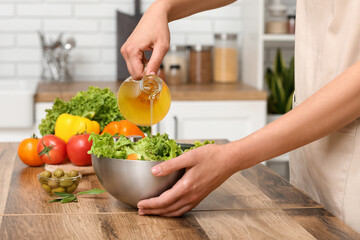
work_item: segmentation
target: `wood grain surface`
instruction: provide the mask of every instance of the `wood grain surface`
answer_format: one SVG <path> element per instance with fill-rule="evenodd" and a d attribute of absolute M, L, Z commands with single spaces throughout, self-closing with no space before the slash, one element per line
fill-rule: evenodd
<path fill-rule="evenodd" d="M 36 177 L 44 168 L 40 167 L 26 167 L 17 156 L 17 143 L 0 143 L 0 239 L 135 239 L 327 239 L 360 239 L 360 235 L 331 214 L 320 205 L 265 166 L 261 164 L 235 174 L 211 194 L 193 210 L 178 218 L 165 218 L 153 216 L 139 216 L 136 210 L 118 201 L 107 193 L 93 196 L 85 195 L 78 196 L 80 202 L 64 204 L 47 202 L 50 198 L 42 189 Z M 86 175 L 81 181 L 77 191 L 102 187 L 95 175 Z M 216 142 L 225 143 L 224 139 Z"/>
<path fill-rule="evenodd" d="M 15 162 L 17 162 L 15 160 L 19 161 L 19 160 L 17 156 L 17 144 L 1 143 L 0 142 L 0 226 L 2 221 L 2 216 L 1 214 L 4 213 L 5 209 L 6 202 L 8 195 L 10 184 L 12 174 Z"/>
<path fill-rule="evenodd" d="M 191 100 L 264 100 L 268 99 L 266 91 L 258 90 L 241 82 L 236 83 L 220 84 L 219 83 L 201 84 L 187 84 L 176 86 L 169 86 L 172 100 L 178 101 Z M 109 87 L 111 91 L 117 94 L 121 82 L 106 82 L 101 81 L 97 82 L 79 82 L 57 83 L 39 83 L 35 97 L 35 102 L 53 102 L 56 97 L 69 101 L 79 91 L 83 91 L 87 90 L 89 86 L 97 86 L 101 88 Z"/>
<path fill-rule="evenodd" d="M 77 166 L 73 164 L 68 160 L 68 162 L 56 165 L 46 164 L 45 163 L 44 169 L 51 172 L 55 171 L 58 168 L 60 168 L 66 172 L 70 172 L 69 171 L 74 169 L 80 172 L 84 177 L 84 175 L 88 175 L 95 174 L 95 172 L 93 166 Z"/>

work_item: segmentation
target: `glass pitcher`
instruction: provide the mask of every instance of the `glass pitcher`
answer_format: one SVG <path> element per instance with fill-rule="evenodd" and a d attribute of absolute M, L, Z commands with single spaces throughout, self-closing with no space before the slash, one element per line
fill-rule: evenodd
<path fill-rule="evenodd" d="M 124 81 L 121 85 L 118 92 L 118 106 L 121 113 L 127 120 L 139 126 L 151 126 L 161 121 L 165 117 L 169 110 L 171 102 L 171 98 L 169 89 L 165 82 L 157 76 L 153 75 L 147 75 L 141 80 L 134 80 L 131 76 Z"/>

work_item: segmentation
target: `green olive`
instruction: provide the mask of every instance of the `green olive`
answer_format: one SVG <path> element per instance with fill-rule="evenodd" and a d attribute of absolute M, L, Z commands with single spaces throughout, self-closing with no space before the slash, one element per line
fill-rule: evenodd
<path fill-rule="evenodd" d="M 49 171 L 45 171 L 41 172 L 40 176 L 46 178 L 50 178 L 51 176 L 51 172 Z"/>
<path fill-rule="evenodd" d="M 48 180 L 48 186 L 52 188 L 57 188 L 59 185 L 59 180 L 57 179 L 52 178 Z"/>
<path fill-rule="evenodd" d="M 51 188 L 47 185 L 46 184 L 42 184 L 42 188 L 47 192 L 50 193 L 51 192 Z"/>
<path fill-rule="evenodd" d="M 60 177 L 64 176 L 64 171 L 61 169 L 56 169 L 53 173 L 54 176 L 58 178 L 62 178 Z"/>
<path fill-rule="evenodd" d="M 71 186 L 73 184 L 73 180 L 68 177 L 64 176 L 60 178 L 60 187 L 66 187 L 64 188 Z"/>
<path fill-rule="evenodd" d="M 74 169 L 72 170 L 68 173 L 69 178 L 70 177 L 74 177 L 78 176 L 78 171 Z"/>
<path fill-rule="evenodd" d="M 65 188 L 62 187 L 58 187 L 51 190 L 51 192 L 55 194 L 55 192 L 60 192 L 61 193 L 65 192 Z"/>
<path fill-rule="evenodd" d="M 41 176 L 40 175 L 39 180 L 42 184 L 47 184 L 48 180 L 49 179 Z"/>
<path fill-rule="evenodd" d="M 76 183 L 78 185 L 80 181 L 80 177 L 77 177 L 75 181 L 73 182 Z"/>
<path fill-rule="evenodd" d="M 76 190 L 77 186 L 77 184 L 75 183 L 71 185 L 72 186 L 67 187 L 66 192 L 68 193 L 72 193 Z"/>

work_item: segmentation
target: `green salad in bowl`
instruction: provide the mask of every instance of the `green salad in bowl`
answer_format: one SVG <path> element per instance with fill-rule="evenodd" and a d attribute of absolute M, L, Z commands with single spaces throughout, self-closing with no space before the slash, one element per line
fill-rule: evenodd
<path fill-rule="evenodd" d="M 136 142 L 133 142 L 124 136 L 120 136 L 114 140 L 114 137 L 108 133 L 104 133 L 103 135 L 91 134 L 89 138 L 93 143 L 90 152 L 92 155 L 92 162 L 96 176 L 106 191 L 119 201 L 136 208 L 138 201 L 149 198 L 158 196 L 165 191 L 173 186 L 182 176 L 185 172 L 185 169 L 178 170 L 166 176 L 157 177 L 152 175 L 151 168 L 160 163 L 176 157 L 191 149 L 211 143 L 210 141 L 200 142 L 193 144 L 179 144 L 174 140 L 169 138 L 167 134 L 159 134 L 146 137 Z"/>
<path fill-rule="evenodd" d="M 197 141 L 193 144 L 179 144 L 174 140 L 169 138 L 168 134 L 157 134 L 152 136 L 148 136 L 136 142 L 134 142 L 122 135 L 116 138 L 114 138 L 110 133 L 105 133 L 102 135 L 91 133 L 89 140 L 93 141 L 92 147 L 89 153 L 96 155 L 97 157 L 101 157 L 119 159 L 137 160 L 156 161 L 165 161 L 176 157 L 187 151 L 204 145 L 213 143 L 213 141 L 205 141 L 203 142 Z"/>

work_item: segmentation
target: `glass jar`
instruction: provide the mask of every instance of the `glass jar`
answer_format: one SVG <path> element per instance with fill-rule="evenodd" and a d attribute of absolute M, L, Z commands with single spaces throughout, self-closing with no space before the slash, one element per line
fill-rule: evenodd
<path fill-rule="evenodd" d="M 166 79 L 170 76 L 170 70 L 171 72 L 170 66 L 173 65 L 178 65 L 180 66 L 181 74 L 181 83 L 187 83 L 188 81 L 188 64 L 189 54 L 187 48 L 184 46 L 172 45 L 169 50 L 165 56 L 163 61 Z"/>
<path fill-rule="evenodd" d="M 274 17 L 266 23 L 266 33 L 271 34 L 286 34 L 287 32 L 287 22 L 285 18 Z"/>
<path fill-rule="evenodd" d="M 171 65 L 170 68 L 170 72 L 167 79 L 167 83 L 170 85 L 180 85 L 182 82 L 182 71 L 180 65 L 176 65 Z"/>
<path fill-rule="evenodd" d="M 288 13 L 287 18 L 287 33 L 290 34 L 295 34 L 296 17 L 295 12 L 296 11 L 290 11 L 292 12 Z"/>
<path fill-rule="evenodd" d="M 266 33 L 273 34 L 286 34 L 287 32 L 287 23 L 286 10 L 286 6 L 282 4 L 281 0 L 271 0 L 270 4 L 268 7 L 268 11 L 269 15 L 268 19 L 266 23 Z"/>
<path fill-rule="evenodd" d="M 212 82 L 212 60 L 211 47 L 209 46 L 197 45 L 191 47 L 190 56 L 190 68 L 189 77 L 190 83 L 207 83 Z"/>
<path fill-rule="evenodd" d="M 159 68 L 158 73 L 156 75 L 164 81 L 166 82 L 166 77 L 164 68 L 164 64 L 162 62 Z"/>
<path fill-rule="evenodd" d="M 228 34 L 224 33 L 222 34 L 215 34 L 214 60 L 214 82 L 223 83 L 232 83 L 238 81 L 238 62 L 237 39 L 237 34 Z"/>
<path fill-rule="evenodd" d="M 167 114 L 169 110 L 171 102 L 171 98 L 169 89 L 164 81 L 156 75 L 147 75 L 141 81 L 135 80 L 131 77 L 127 78 L 121 85 L 118 92 L 118 106 L 121 113 L 127 120 L 139 126 L 151 126 L 161 121 Z"/>

